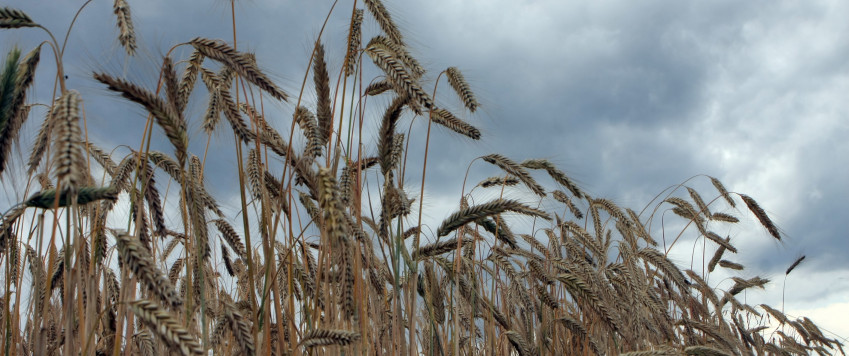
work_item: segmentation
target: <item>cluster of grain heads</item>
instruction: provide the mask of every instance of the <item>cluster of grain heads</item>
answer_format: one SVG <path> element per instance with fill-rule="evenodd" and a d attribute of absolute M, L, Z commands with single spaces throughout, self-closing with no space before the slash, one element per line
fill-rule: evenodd
<path fill-rule="evenodd" d="M 402 354 L 427 355 L 495 354 L 494 355 L 586 354 L 673 355 L 842 354 L 840 341 L 829 337 L 809 319 L 789 316 L 769 305 L 749 305 L 749 290 L 764 288 L 770 280 L 743 274 L 744 268 L 730 253 L 745 253 L 715 231 L 740 220 L 724 209 L 736 200 L 715 177 L 713 197 L 688 186 L 683 194 L 663 196 L 655 207 L 638 212 L 618 205 L 611 199 L 590 197 L 561 169 L 544 159 L 513 160 L 495 152 L 482 158 L 491 175 L 462 197 L 454 213 L 437 211 L 444 218 L 438 227 L 423 224 L 427 156 L 423 162 L 410 149 L 421 134 L 429 144 L 430 123 L 478 141 L 480 130 L 437 103 L 449 92 L 468 114 L 481 106 L 463 74 L 454 66 L 429 79 L 381 0 L 353 2 L 344 47 L 319 34 L 310 57 L 303 59 L 314 86 L 315 103 L 295 99 L 265 75 L 253 54 L 237 51 L 235 43 L 199 37 L 178 45 L 190 50 L 183 59 L 173 50 L 163 57 L 159 82 L 154 91 L 104 72 L 93 78 L 148 113 L 147 129 L 139 147 L 136 139 L 113 149 L 96 145 L 84 136 L 80 94 L 65 88 L 59 65 L 57 98 L 48 100 L 48 118 L 40 124 L 26 167 L 27 180 L 42 188 L 11 208 L 0 219 L 0 260 L 5 264 L 5 293 L 0 297 L 0 332 L 6 354 L 200 354 L 264 355 Z M 0 172 L 13 161 L 8 158 L 32 104 L 28 94 L 39 59 L 41 46 L 22 57 L 20 51 L 11 50 L 0 77 Z M 668 207 L 686 225 L 684 232 L 704 240 L 708 260 L 685 271 L 667 256 L 678 241 L 658 243 L 666 232 L 658 232 L 655 212 Z M 232 130 L 234 161 L 191 151 L 192 126 L 207 134 L 217 133 L 223 116 Z M 120 44 L 131 56 L 137 48 L 128 1 L 114 0 Z M 0 7 L 0 28 L 39 26 L 22 11 Z M 752 197 L 739 196 L 774 238 L 780 231 Z M 234 190 L 205 184 L 219 170 L 233 171 L 240 179 Z M 422 185 L 417 196 L 406 184 L 415 164 L 422 164 Z M 427 134 L 400 123 L 412 115 L 429 121 Z M 280 104 L 286 112 L 265 111 L 262 97 L 294 102 Z M 164 134 L 167 152 L 151 150 L 149 136 Z M 367 55 L 382 75 L 364 79 Z M 732 275 L 723 283 L 709 277 L 717 268 Z M 196 85 L 206 86 L 205 97 L 192 96 Z M 205 104 L 203 112 L 192 112 L 193 99 Z M 786 271 L 787 276 L 805 257 L 798 258 Z M 291 124 L 287 135 L 274 128 Z M 363 126 L 377 127 L 373 138 Z M 347 104 L 343 98 L 366 95 Z"/>

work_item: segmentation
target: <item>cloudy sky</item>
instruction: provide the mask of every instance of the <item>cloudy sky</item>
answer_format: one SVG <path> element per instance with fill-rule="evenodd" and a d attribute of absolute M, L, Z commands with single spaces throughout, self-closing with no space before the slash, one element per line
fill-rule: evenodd
<path fill-rule="evenodd" d="M 497 151 L 518 161 L 528 158 L 548 158 L 594 195 L 640 211 L 662 190 L 698 175 L 716 176 L 731 190 L 753 196 L 783 230 L 783 243 L 774 241 L 745 210 L 722 209 L 745 217 L 741 226 L 727 229 L 742 252 L 733 258 L 747 266 L 745 276 L 761 275 L 776 281 L 763 293 L 751 293 L 749 302 L 780 305 L 784 270 L 800 255 L 808 258 L 787 280 L 785 308 L 788 315 L 807 315 L 841 337 L 849 337 L 849 298 L 849 239 L 846 222 L 849 217 L 849 68 L 849 2 L 841 1 L 681 1 L 443 0 L 417 1 L 383 0 L 404 32 L 414 55 L 430 70 L 425 86 L 431 88 L 437 73 L 450 65 L 461 68 L 483 105 L 477 113 L 461 115 L 484 132 L 482 142 L 473 142 L 438 129 L 434 135 L 425 200 L 430 220 L 438 222 L 456 207 L 465 171 L 474 158 Z M 173 45 L 198 37 L 232 39 L 229 1 L 130 1 L 140 47 L 138 56 L 128 60 L 118 43 L 111 1 L 96 0 L 83 11 L 69 37 L 65 58 L 69 86 L 83 93 L 91 139 L 103 148 L 136 143 L 143 123 L 141 109 L 122 103 L 91 79 L 92 70 L 124 75 L 145 86 L 154 87 L 161 56 Z M 298 93 L 312 47 L 332 1 L 250 0 L 235 2 L 239 48 L 255 52 L 261 66 L 289 93 Z M 25 11 L 61 38 L 82 1 L 14 0 L 5 4 Z M 340 1 L 324 32 L 331 71 L 340 69 L 352 0 Z M 46 38 L 42 31 L 27 29 L 0 32 L 0 47 L 6 53 L 16 42 L 25 52 Z M 51 99 L 53 62 L 44 50 L 34 97 L 45 103 Z M 716 196 L 707 178 L 697 177 L 688 182 L 709 198 Z M 200 153 L 206 140 L 195 120 L 192 150 Z M 438 97 L 438 103 L 461 114 L 463 106 L 449 95 Z M 496 172 L 478 160 L 472 170 L 478 180 Z M 5 180 L 3 205 L 20 201 Z M 231 187 L 235 179 L 224 173 L 211 183 Z M 691 263 L 690 251 L 671 255 L 683 266 Z M 292 113 L 291 104 L 270 104 L 268 110 Z M 364 31 L 373 36 L 379 29 L 367 15 Z M 38 124 L 29 123 L 23 142 L 30 141 Z M 189 111 L 202 116 L 204 103 L 199 99 Z M 221 146 L 232 145 L 226 133 L 215 138 Z M 173 53 L 182 60 L 190 54 L 185 46 Z M 409 155 L 421 155 L 422 149 L 413 147 Z M 407 182 L 418 187 L 418 178 Z"/>

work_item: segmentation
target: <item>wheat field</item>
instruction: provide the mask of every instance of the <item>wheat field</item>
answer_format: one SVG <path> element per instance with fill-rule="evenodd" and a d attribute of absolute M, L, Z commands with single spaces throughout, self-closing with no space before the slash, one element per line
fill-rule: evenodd
<path fill-rule="evenodd" d="M 346 22 L 346 47 L 328 51 L 322 39 L 324 25 L 312 45 L 306 73 L 289 73 L 302 82 L 297 91 L 288 91 L 273 80 L 253 53 L 238 50 L 238 38 L 214 39 L 187 35 L 159 59 L 155 88 L 103 69 L 90 74 L 106 94 L 131 103 L 147 117 L 129 113 L 115 122 L 144 120 L 145 128 L 132 143 L 108 148 L 88 139 L 86 98 L 65 80 L 62 43 L 24 9 L 0 7 L 0 27 L 5 31 L 39 29 L 46 41 L 32 49 L 13 49 L 6 54 L 0 79 L 0 174 L 21 176 L 24 200 L 3 208 L 0 231 L 3 292 L 0 307 L 3 355 L 231 355 L 844 355 L 842 345 L 807 318 L 784 315 L 782 306 L 770 306 L 742 296 L 775 281 L 760 277 L 745 277 L 744 266 L 734 262 L 735 237 L 719 235 L 745 215 L 758 221 L 770 239 L 782 240 L 782 232 L 753 197 L 727 189 L 717 178 L 700 175 L 659 194 L 644 206 L 629 208 L 590 194 L 551 161 L 491 153 L 471 162 L 488 168 L 491 177 L 475 183 L 458 171 L 456 182 L 464 191 L 452 212 L 439 212 L 439 226 L 422 225 L 428 164 L 441 157 L 428 157 L 431 135 L 453 135 L 470 143 L 487 138 L 465 118 L 482 106 L 459 68 L 427 69 L 415 58 L 391 14 L 380 0 L 337 2 L 327 18 Z M 227 213 L 205 184 L 210 145 L 227 145 L 234 165 L 224 168 L 239 178 L 227 196 L 238 196 L 239 212 Z M 114 17 L 99 20 L 117 24 L 116 37 L 128 57 L 138 50 L 130 5 L 126 0 L 113 0 Z M 682 238 L 697 238 L 709 262 L 683 267 L 668 257 Z M 54 101 L 34 102 L 27 96 L 38 70 L 55 65 Z M 27 120 L 39 121 L 33 146 L 15 145 Z M 413 136 L 425 143 L 423 157 L 410 155 Z M 718 272 L 733 275 L 731 287 L 719 287 Z M 285 115 L 265 113 L 273 101 L 288 110 Z M 452 100 L 463 110 L 453 112 L 436 104 Z M 153 140 L 166 141 L 168 150 L 151 149 Z M 785 277 L 804 261 L 804 255 L 787 268 Z M 659 220 L 669 210 L 677 223 Z M 202 113 L 189 110 L 193 102 L 206 108 Z M 80 9 L 108 4 L 88 1 Z M 192 135 L 191 127 L 202 127 L 203 135 Z M 702 191 L 692 188 L 698 183 L 713 187 Z"/>

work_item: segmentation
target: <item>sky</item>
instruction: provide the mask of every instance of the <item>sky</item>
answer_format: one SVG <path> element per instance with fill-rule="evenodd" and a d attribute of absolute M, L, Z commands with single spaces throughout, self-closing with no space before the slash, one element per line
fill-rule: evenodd
<path fill-rule="evenodd" d="M 454 65 L 462 71 L 483 105 L 474 115 L 464 111 L 460 102 L 448 95 L 437 96 L 437 103 L 458 113 L 484 133 L 480 143 L 437 129 L 432 138 L 425 201 L 429 220 L 436 224 L 456 208 L 463 186 L 463 173 L 471 165 L 470 182 L 498 172 L 475 158 L 496 151 L 516 161 L 541 157 L 554 162 L 590 194 L 639 211 L 666 188 L 686 181 L 705 196 L 716 196 L 706 175 L 718 177 L 729 190 L 753 196 L 782 230 L 782 242 L 774 241 L 745 208 L 732 209 L 717 203 L 723 211 L 743 217 L 741 225 L 718 232 L 731 235 L 742 252 L 733 258 L 746 266 L 745 277 L 764 276 L 774 281 L 765 291 L 746 296 L 771 305 L 781 305 L 784 270 L 800 255 L 807 258 L 786 280 L 785 311 L 794 316 L 807 315 L 826 329 L 849 338 L 849 277 L 849 238 L 845 224 L 849 214 L 849 86 L 849 1 L 730 1 L 690 2 L 670 0 L 628 1 L 384 0 L 417 59 L 429 70 L 423 83 L 431 89 L 440 70 Z M 96 0 L 84 9 L 71 32 L 64 57 L 69 86 L 81 92 L 86 108 L 91 140 L 101 146 L 136 145 L 143 122 L 141 109 L 122 102 L 90 77 L 93 70 L 123 75 L 149 88 L 154 87 L 161 57 L 171 46 L 199 36 L 232 40 L 229 0 L 192 1 L 129 0 L 139 43 L 139 54 L 128 60 L 119 44 L 110 1 Z M 297 94 L 313 46 L 332 1 L 248 0 L 235 3 L 239 48 L 255 52 L 260 66 L 288 92 Z M 61 38 L 82 1 L 14 0 L 4 5 L 21 9 Z M 323 34 L 329 58 L 341 59 L 352 2 L 342 0 L 338 4 Z M 25 52 L 47 37 L 37 29 L 0 31 L 0 48 L 6 53 L 15 43 Z M 50 101 L 54 63 L 44 50 L 34 93 L 42 102 Z M 190 125 L 193 152 L 202 152 L 205 138 L 197 122 Z M 235 184 L 228 174 L 209 174 L 213 187 Z M 5 179 L 2 205 L 20 201 Z M 680 265 L 692 262 L 689 249 L 669 255 Z M 25 126 L 24 148 L 35 134 L 38 119 Z M 269 110 L 291 113 L 292 104 L 269 103 Z M 374 36 L 379 29 L 367 14 L 364 31 Z M 228 156 L 212 148 L 213 155 L 226 165 L 234 162 Z M 204 103 L 198 99 L 188 110 L 202 116 Z M 175 58 L 184 59 L 190 52 L 185 45 L 174 51 Z M 217 134 L 213 143 L 227 146 L 229 134 Z M 413 144 L 409 155 L 420 157 L 424 150 Z M 330 60 L 331 74 L 342 66 L 338 60 Z M 404 183 L 418 188 L 420 177 Z M 305 94 L 306 104 L 314 103 L 314 94 Z M 376 97 L 374 107 L 386 105 Z"/>

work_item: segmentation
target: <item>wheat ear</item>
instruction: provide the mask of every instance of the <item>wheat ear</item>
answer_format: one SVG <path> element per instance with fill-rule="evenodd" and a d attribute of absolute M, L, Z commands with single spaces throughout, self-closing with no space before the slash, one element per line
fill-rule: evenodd
<path fill-rule="evenodd" d="M 241 76 L 275 98 L 282 101 L 287 101 L 289 95 L 278 87 L 259 70 L 250 58 L 244 54 L 238 52 L 224 42 L 200 38 L 195 38 L 189 42 L 202 54 L 209 58 L 220 62 L 228 66 Z"/>
<path fill-rule="evenodd" d="M 47 118 L 43 120 L 30 152 L 27 165 L 27 174 L 32 175 L 38 167 L 49 144 L 49 139 L 51 135 L 53 125 L 53 121 L 51 118 L 52 114 L 49 114 Z"/>
<path fill-rule="evenodd" d="M 176 307 L 181 305 L 182 301 L 173 286 L 163 273 L 157 268 L 149 251 L 140 242 L 137 238 L 123 233 L 117 233 L 116 238 L 119 251 L 119 256 L 124 264 L 143 282 L 149 290 L 158 296 L 160 300 L 172 306 Z"/>
<path fill-rule="evenodd" d="M 118 191 L 113 187 L 100 188 L 92 187 L 79 188 L 76 194 L 76 201 L 78 205 L 85 205 L 92 202 L 102 200 L 108 200 L 113 202 L 117 199 Z M 56 193 L 55 189 L 47 189 L 33 194 L 24 204 L 28 207 L 35 207 L 44 209 L 48 209 L 52 208 L 56 202 Z M 70 194 L 65 193 L 60 196 L 58 203 L 58 207 L 66 207 L 70 205 Z"/>
<path fill-rule="evenodd" d="M 481 137 L 480 131 L 478 129 L 453 115 L 452 113 L 444 109 L 435 109 L 431 118 L 433 122 L 450 129 L 456 132 L 471 138 L 478 141 Z"/>
<path fill-rule="evenodd" d="M 393 51 L 385 46 L 378 44 L 373 44 L 366 47 L 366 52 L 377 66 L 382 69 L 396 90 L 400 95 L 406 95 L 410 97 L 416 105 L 412 105 L 413 110 L 419 115 L 422 109 L 418 106 L 423 106 L 427 109 L 433 108 L 433 104 L 432 100 L 429 96 L 406 70 L 397 56 Z"/>
<path fill-rule="evenodd" d="M 468 208 L 462 209 L 454 213 L 445 220 L 443 222 L 437 230 L 437 236 L 444 236 L 469 222 L 475 221 L 491 215 L 498 214 L 506 211 L 510 211 L 526 215 L 538 217 L 548 220 L 551 219 L 548 214 L 540 210 L 525 205 L 513 200 L 498 199 L 493 201 Z"/>
<path fill-rule="evenodd" d="M 404 44 L 402 36 L 400 31 L 393 21 L 390 14 L 383 4 L 380 0 L 364 0 L 365 5 L 376 20 L 382 31 L 395 43 L 402 46 Z"/>
<path fill-rule="evenodd" d="M 458 245 L 457 237 L 422 246 L 415 251 L 414 251 L 412 256 L 413 260 L 420 260 L 439 255 L 456 250 Z M 462 245 L 468 244 L 472 242 L 471 238 L 466 238 L 458 242 Z"/>
<path fill-rule="evenodd" d="M 755 200 L 747 195 L 739 194 L 739 195 L 752 213 L 754 214 L 759 221 L 776 240 L 781 240 L 780 232 L 776 226 L 768 216 L 765 211 L 761 208 Z"/>
<path fill-rule="evenodd" d="M 356 67 L 359 56 L 359 49 L 361 42 L 361 28 L 363 20 L 364 12 L 362 9 L 355 9 L 352 17 L 348 40 L 348 50 L 346 54 L 344 65 L 345 71 L 345 76 L 349 76 L 353 74 Z"/>
<path fill-rule="evenodd" d="M 446 71 L 446 75 L 449 83 L 463 102 L 466 108 L 471 112 L 475 112 L 479 104 L 474 94 L 471 90 L 470 86 L 458 68 L 454 67 L 449 67 Z"/>
<path fill-rule="evenodd" d="M 86 166 L 82 150 L 82 137 L 79 122 L 79 93 L 73 90 L 69 90 L 62 95 L 54 106 L 52 118 L 54 122 L 54 144 L 56 148 L 53 158 L 54 173 L 58 183 L 65 190 L 75 190 L 82 184 L 85 178 L 84 170 Z"/>
<path fill-rule="evenodd" d="M 139 300 L 127 303 L 137 317 L 153 331 L 157 334 L 164 343 L 171 349 L 179 352 L 183 355 L 205 355 L 203 347 L 198 342 L 196 337 L 184 327 L 180 323 L 177 318 L 153 301 L 149 300 Z"/>
<path fill-rule="evenodd" d="M 795 260 L 788 268 L 786 271 L 785 275 L 789 275 L 789 273 L 793 271 L 806 257 L 807 256 L 803 255 Z"/>
<path fill-rule="evenodd" d="M 313 63 L 314 81 L 317 98 L 316 109 L 316 116 L 318 127 L 320 142 L 323 147 L 328 141 L 332 131 L 331 102 L 330 93 L 329 76 L 327 66 L 325 59 L 325 52 L 323 44 L 317 43 L 317 46 Z"/>
<path fill-rule="evenodd" d="M 32 20 L 27 14 L 22 11 L 8 7 L 0 7 L 0 28 L 5 29 L 28 27 L 40 26 Z"/>
<path fill-rule="evenodd" d="M 392 161 L 393 140 L 394 138 L 396 125 L 402 114 L 404 105 L 407 103 L 406 97 L 397 96 L 390 104 L 384 113 L 379 130 L 378 149 L 381 172 L 384 176 L 393 168 Z"/>
<path fill-rule="evenodd" d="M 178 99 L 176 102 L 176 107 L 178 112 L 183 112 L 196 82 L 199 70 L 203 61 L 204 57 L 198 50 L 194 50 L 188 61 L 182 77 L 178 86 Z"/>
<path fill-rule="evenodd" d="M 709 177 L 713 186 L 728 203 L 731 207 L 736 207 L 736 205 L 734 201 L 729 193 L 721 182 L 717 179 L 713 177 Z"/>
<path fill-rule="evenodd" d="M 570 212 L 578 219 L 583 219 L 583 214 L 580 210 L 565 193 L 559 190 L 555 190 L 551 192 L 554 198 L 554 199 L 566 205 Z"/>
<path fill-rule="evenodd" d="M 414 78 L 419 79 L 425 72 L 425 70 L 413 56 L 408 52 L 407 48 L 394 42 L 393 41 L 382 36 L 375 36 L 369 41 L 368 47 L 377 44 L 384 46 L 394 52 L 399 60 L 410 70 Z"/>
<path fill-rule="evenodd" d="M 11 55 L 7 60 L 7 65 L 2 76 L 2 99 L 2 105 L 0 105 L 0 174 L 4 171 L 5 165 L 13 143 L 18 137 L 19 132 L 28 116 L 29 106 L 25 105 L 26 97 L 26 92 L 33 81 L 35 70 L 39 61 L 41 45 L 39 45 L 25 56 L 18 65 L 17 58 L 13 61 Z M 9 68 L 13 66 L 18 68 Z"/>
<path fill-rule="evenodd" d="M 336 345 L 348 345 L 357 341 L 360 337 L 359 332 L 344 330 L 320 329 L 316 329 L 304 333 L 299 345 L 306 348 L 309 348 L 317 346 Z"/>
<path fill-rule="evenodd" d="M 242 259 L 247 260 L 247 255 L 246 248 L 235 230 L 226 220 L 221 219 L 211 220 L 216 226 L 221 233 L 223 238 L 228 244 Z"/>
<path fill-rule="evenodd" d="M 525 169 L 508 158 L 499 154 L 491 154 L 486 156 L 482 157 L 483 160 L 497 166 L 520 180 L 536 194 L 542 197 L 546 196 L 544 188 L 535 181 Z"/>
<path fill-rule="evenodd" d="M 375 81 L 369 84 L 364 90 L 365 95 L 372 96 L 378 95 L 392 89 L 392 84 L 384 80 L 378 80 L 380 81 Z"/>
<path fill-rule="evenodd" d="M 117 25 L 119 29 L 119 41 L 129 55 L 131 56 L 135 54 L 136 44 L 135 34 L 132 21 L 129 4 L 124 0 L 115 0 L 113 7 L 114 13 L 117 18 Z"/>
<path fill-rule="evenodd" d="M 166 104 L 161 98 L 146 90 L 136 85 L 121 79 L 115 78 L 104 73 L 95 73 L 94 78 L 102 83 L 106 84 L 110 90 L 121 93 L 126 98 L 141 105 L 153 115 L 171 143 L 175 148 L 177 159 L 181 167 L 184 166 L 186 159 L 186 152 L 188 145 L 188 136 L 186 130 L 186 122 L 171 106 Z"/>

